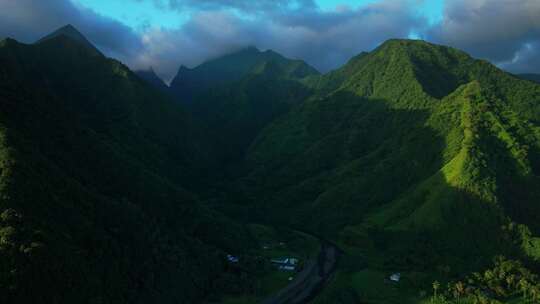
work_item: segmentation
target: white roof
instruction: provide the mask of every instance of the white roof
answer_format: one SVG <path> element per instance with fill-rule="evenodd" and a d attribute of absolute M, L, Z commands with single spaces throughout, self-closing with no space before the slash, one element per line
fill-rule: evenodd
<path fill-rule="evenodd" d="M 230 254 L 229 255 L 228 253 L 227 258 L 230 262 L 237 263 L 239 260 L 239 258 Z"/>
<path fill-rule="evenodd" d="M 390 278 L 391 281 L 399 282 L 400 281 L 401 275 L 400 273 L 395 273 L 391 275 Z"/>

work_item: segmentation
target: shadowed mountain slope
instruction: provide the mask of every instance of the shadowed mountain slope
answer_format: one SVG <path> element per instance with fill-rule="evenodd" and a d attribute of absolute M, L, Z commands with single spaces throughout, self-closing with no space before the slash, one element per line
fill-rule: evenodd
<path fill-rule="evenodd" d="M 134 72 L 134 73 L 153 87 L 158 90 L 164 93 L 171 94 L 170 89 L 161 78 L 157 75 L 153 69 L 154 68 L 151 68 L 147 70 L 139 70 Z"/>
<path fill-rule="evenodd" d="M 58 29 L 52 33 L 38 40 L 36 43 L 41 43 L 46 41 L 60 36 L 64 36 L 69 38 L 73 41 L 75 41 L 89 50 L 96 55 L 103 55 L 92 43 L 88 41 L 86 37 L 79 32 L 76 28 L 69 24 Z"/>
<path fill-rule="evenodd" d="M 200 93 L 206 90 L 223 86 L 236 82 L 249 74 L 258 66 L 270 61 L 281 67 L 286 76 L 290 78 L 302 78 L 309 75 L 318 74 L 316 70 L 300 60 L 290 60 L 270 50 L 262 52 L 254 47 L 250 47 L 206 62 L 192 69 L 182 66 L 176 76 L 171 83 L 171 89 L 175 92 L 182 102 L 190 102 Z"/>
<path fill-rule="evenodd" d="M 218 157 L 223 165 L 218 171 L 223 172 L 224 176 L 237 176 L 246 150 L 259 132 L 277 117 L 285 113 L 294 105 L 304 100 L 313 92 L 300 81 L 305 77 L 319 75 L 317 71 L 302 61 L 288 59 L 272 51 L 262 52 L 252 47 L 207 62 L 193 69 L 181 68 L 178 75 L 171 84 L 171 91 L 175 92 L 180 102 L 187 101 L 186 108 L 195 117 L 207 126 L 210 136 L 216 144 Z"/>
<path fill-rule="evenodd" d="M 227 275 L 225 253 L 234 252 L 240 254 L 251 246 L 241 226 L 200 204 L 195 196 L 185 189 L 199 186 L 211 158 L 201 130 L 177 104 L 151 88 L 118 61 L 95 55 L 94 50 L 65 35 L 58 35 L 33 45 L 24 45 L 10 39 L 0 42 L 0 284 L 3 288 L 0 297 L 2 303 L 74 303 L 79 302 L 150 303 L 195 303 L 223 290 L 213 288 L 222 275 Z"/>

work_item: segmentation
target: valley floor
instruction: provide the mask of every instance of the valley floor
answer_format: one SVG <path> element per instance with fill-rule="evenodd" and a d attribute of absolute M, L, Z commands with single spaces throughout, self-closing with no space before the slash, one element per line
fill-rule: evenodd
<path fill-rule="evenodd" d="M 286 303 L 282 300 L 297 296 L 297 291 L 302 291 L 306 286 L 313 287 L 319 283 L 318 279 L 320 264 L 319 260 L 324 260 L 327 249 L 313 236 L 300 232 L 288 229 L 282 229 L 256 224 L 248 225 L 249 232 L 256 240 L 259 245 L 259 249 L 249 255 L 269 261 L 273 261 L 289 259 L 297 259 L 298 263 L 293 270 L 280 269 L 278 264 L 272 263 L 270 268 L 262 270 L 256 278 L 256 290 L 245 293 L 230 294 L 221 299 L 219 303 L 232 304 L 237 304 L 268 303 Z M 301 297 L 305 298 L 311 296 L 310 293 Z M 242 260 L 240 260 L 238 267 L 242 267 Z"/>
<path fill-rule="evenodd" d="M 328 283 L 319 295 L 309 303 L 314 304 L 333 304 L 337 303 L 344 304 L 362 303 L 373 304 L 475 304 L 479 303 L 494 304 L 514 304 L 537 303 L 519 296 L 514 297 L 507 300 L 480 302 L 476 299 L 464 297 L 460 299 L 447 300 L 443 298 L 435 298 L 433 288 L 433 282 L 440 282 L 441 290 L 451 283 L 446 276 L 438 271 L 428 272 L 409 271 L 400 269 L 401 279 L 397 282 L 391 281 L 390 276 L 397 271 L 385 266 L 383 261 L 386 252 L 365 250 L 343 246 L 345 250 L 338 264 L 338 268 Z"/>

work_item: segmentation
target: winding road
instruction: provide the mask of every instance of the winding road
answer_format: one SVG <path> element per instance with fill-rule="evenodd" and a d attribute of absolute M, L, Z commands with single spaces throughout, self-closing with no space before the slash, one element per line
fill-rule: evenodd
<path fill-rule="evenodd" d="M 262 301 L 261 304 L 302 304 L 307 303 L 318 295 L 322 290 L 329 279 L 336 269 L 338 257 L 341 253 L 340 249 L 336 246 L 327 241 L 320 239 L 321 243 L 321 250 L 317 259 L 307 261 L 304 268 L 289 285 Z"/>

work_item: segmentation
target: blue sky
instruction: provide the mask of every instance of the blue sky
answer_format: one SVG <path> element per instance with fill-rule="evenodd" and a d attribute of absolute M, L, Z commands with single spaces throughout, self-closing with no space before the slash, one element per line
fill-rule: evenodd
<path fill-rule="evenodd" d="M 140 31 L 149 26 L 155 27 L 176 28 L 180 27 L 188 21 L 191 13 L 195 12 L 195 9 L 173 10 L 165 9 L 157 7 L 152 0 L 73 0 L 75 3 L 91 9 L 100 14 L 114 19 L 121 22 L 138 31 Z M 417 7 L 418 14 L 427 17 L 431 23 L 437 23 L 442 19 L 444 6 L 444 0 L 425 0 L 420 2 Z M 353 8 L 357 8 L 377 2 L 377 0 L 316 0 L 316 3 L 322 11 L 332 11 L 341 6 L 347 6 Z"/>

